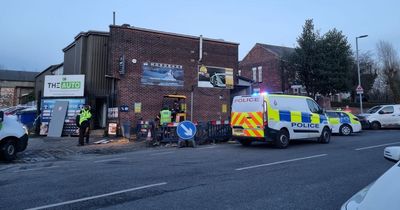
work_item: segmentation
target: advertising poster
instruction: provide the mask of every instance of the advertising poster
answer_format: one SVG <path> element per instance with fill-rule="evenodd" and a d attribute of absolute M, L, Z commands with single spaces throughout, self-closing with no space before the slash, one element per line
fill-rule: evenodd
<path fill-rule="evenodd" d="M 80 97 L 84 96 L 84 87 L 85 75 L 46 75 L 45 78 L 44 87 L 44 91 L 43 93 L 44 97 L 61 97 L 65 96 Z"/>
<path fill-rule="evenodd" d="M 113 108 L 108 108 L 108 112 L 107 116 L 109 120 L 116 119 L 118 118 L 118 107 L 111 107 Z"/>
<path fill-rule="evenodd" d="M 145 62 L 142 66 L 143 71 L 141 81 L 142 84 L 148 85 L 171 86 L 183 86 L 184 82 L 184 73 L 182 65 L 168 64 L 149 62 Z"/>
<path fill-rule="evenodd" d="M 66 136 L 71 135 L 78 135 L 77 131 L 78 127 L 77 128 L 75 120 L 77 113 L 78 115 L 80 111 L 85 103 L 85 99 L 42 99 L 41 104 L 41 116 L 40 135 L 47 135 L 48 131 L 49 123 L 51 119 L 53 109 L 56 101 L 69 101 L 66 117 L 65 117 L 62 135 Z"/>
<path fill-rule="evenodd" d="M 231 68 L 215 67 L 207 66 L 201 65 L 203 66 L 199 66 L 198 77 L 198 87 L 223 88 L 232 89 L 233 89 L 233 69 Z"/>

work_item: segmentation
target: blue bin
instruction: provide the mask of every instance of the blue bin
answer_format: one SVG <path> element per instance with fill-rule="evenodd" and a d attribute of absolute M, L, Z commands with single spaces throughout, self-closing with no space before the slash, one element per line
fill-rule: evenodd
<path fill-rule="evenodd" d="M 21 111 L 17 112 L 17 116 L 19 121 L 26 126 L 28 127 L 26 128 L 32 128 L 37 115 L 36 112 L 36 110 L 31 110 L 27 111 Z"/>

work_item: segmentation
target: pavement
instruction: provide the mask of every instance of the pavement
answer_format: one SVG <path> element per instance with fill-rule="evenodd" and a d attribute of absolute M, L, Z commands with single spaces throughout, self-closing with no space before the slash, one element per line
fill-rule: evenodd
<path fill-rule="evenodd" d="M 238 144 L 223 144 L 199 146 L 195 148 L 172 148 L 162 147 L 139 149 L 133 151 L 106 155 L 86 154 L 74 158 L 30 163 L 20 163 L 0 165 L 0 188 L 2 192 L 0 199 L 0 209 L 297 209 L 339 209 L 342 204 L 355 193 L 375 180 L 394 164 L 382 158 L 384 146 L 400 145 L 400 130 L 380 130 L 378 131 L 367 131 L 347 137 L 334 136 L 329 144 L 321 144 L 314 141 L 292 141 L 287 149 L 278 149 L 268 144 L 256 144 L 246 148 Z"/>
<path fill-rule="evenodd" d="M 90 143 L 83 146 L 77 146 L 78 142 L 78 137 L 30 137 L 29 140 L 27 149 L 23 152 L 17 154 L 18 159 L 13 162 L 20 163 L 28 163 L 44 161 L 76 159 L 83 155 L 106 155 L 134 151 L 146 147 L 145 141 L 134 141 L 121 137 L 103 137 L 95 136 L 90 138 Z M 103 141 L 103 143 L 95 144 L 99 141 Z"/>

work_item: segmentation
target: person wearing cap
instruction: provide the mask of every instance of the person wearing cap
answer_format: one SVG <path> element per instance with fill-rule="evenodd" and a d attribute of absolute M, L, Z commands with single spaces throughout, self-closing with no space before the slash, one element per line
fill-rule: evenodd
<path fill-rule="evenodd" d="M 86 137 L 86 144 L 89 144 L 90 126 L 90 120 L 92 116 L 91 112 L 90 111 L 90 106 L 86 104 L 80 112 L 79 123 L 79 142 L 78 146 L 83 146 L 84 144 L 84 137 Z"/>

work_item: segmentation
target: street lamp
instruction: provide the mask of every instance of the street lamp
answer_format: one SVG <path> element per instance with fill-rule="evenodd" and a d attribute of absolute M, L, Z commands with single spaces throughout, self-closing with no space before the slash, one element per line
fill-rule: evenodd
<path fill-rule="evenodd" d="M 356 38 L 356 55 L 357 63 L 358 79 L 358 87 L 361 87 L 360 70 L 359 64 L 358 49 L 358 39 L 360 38 L 364 38 L 368 36 L 369 35 L 362 35 L 357 37 Z M 363 113 L 362 98 L 362 94 L 360 91 L 359 95 L 360 105 L 360 109 L 361 113 Z"/>

